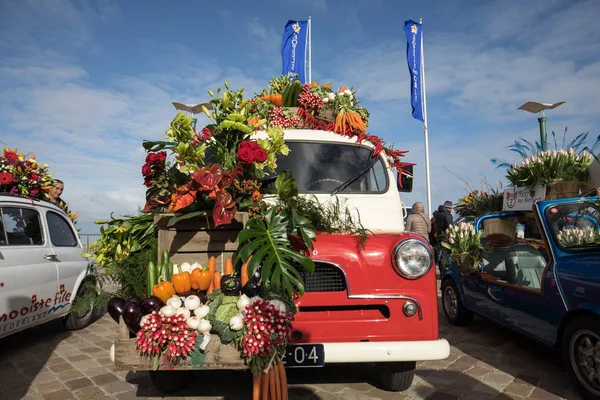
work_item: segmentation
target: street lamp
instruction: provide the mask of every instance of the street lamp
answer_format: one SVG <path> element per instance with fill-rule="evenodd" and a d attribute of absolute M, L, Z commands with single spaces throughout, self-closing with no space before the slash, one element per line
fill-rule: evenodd
<path fill-rule="evenodd" d="M 544 110 L 554 109 L 561 105 L 565 103 L 565 101 L 561 101 L 553 104 L 534 102 L 528 102 L 520 106 L 518 109 L 527 111 L 533 113 L 539 113 L 540 117 L 538 118 L 540 133 L 541 146 L 543 151 L 547 150 L 546 118 Z"/>
<path fill-rule="evenodd" d="M 172 102 L 175 108 L 180 111 L 185 111 L 190 113 L 193 115 L 203 113 L 202 108 L 203 106 L 210 110 L 214 109 L 210 103 L 202 103 L 195 105 L 191 105 L 185 104 L 178 102 Z M 196 126 L 197 118 L 193 117 L 192 122 L 192 128 L 196 131 Z"/>

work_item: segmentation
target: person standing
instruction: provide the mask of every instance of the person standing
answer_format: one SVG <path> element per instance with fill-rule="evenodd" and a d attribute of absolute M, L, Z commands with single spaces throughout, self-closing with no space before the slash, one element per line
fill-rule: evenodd
<path fill-rule="evenodd" d="M 442 245 L 442 242 L 447 242 L 446 230 L 453 224 L 453 217 L 451 213 L 452 209 L 452 201 L 445 201 L 443 205 L 440 205 L 438 209 L 434 214 L 437 238 L 437 244 L 435 249 L 436 253 L 436 261 L 440 270 L 440 276 L 441 276 L 445 262 L 445 250 Z"/>
<path fill-rule="evenodd" d="M 65 211 L 68 215 L 69 211 L 67 205 L 67 203 L 63 201 L 60 197 L 64 190 L 64 184 L 62 180 L 55 179 L 52 183 L 52 187 L 48 193 L 48 197 L 49 201 Z"/>
<path fill-rule="evenodd" d="M 406 231 L 413 232 L 423 237 L 429 242 L 429 233 L 431 229 L 431 223 L 430 219 L 425 216 L 424 211 L 424 206 L 422 202 L 415 202 L 412 207 L 411 212 L 406 221 Z"/>

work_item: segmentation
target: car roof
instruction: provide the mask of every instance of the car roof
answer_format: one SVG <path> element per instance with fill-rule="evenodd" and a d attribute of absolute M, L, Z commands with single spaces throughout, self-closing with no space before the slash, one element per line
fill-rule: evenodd
<path fill-rule="evenodd" d="M 358 144 L 359 142 L 358 137 L 349 137 L 338 134 L 332 131 L 305 129 L 284 129 L 284 138 L 291 141 L 295 140 L 310 141 L 333 142 L 344 144 Z M 258 131 L 255 135 L 257 138 L 264 139 L 268 137 L 264 131 Z M 360 144 L 367 147 L 374 148 L 375 146 L 367 140 L 363 140 Z"/>
<path fill-rule="evenodd" d="M 47 208 L 65 214 L 64 210 L 53 204 L 49 202 L 43 200 L 33 199 L 28 199 L 20 197 L 9 195 L 0 194 L 0 206 L 15 205 L 32 205 Z"/>

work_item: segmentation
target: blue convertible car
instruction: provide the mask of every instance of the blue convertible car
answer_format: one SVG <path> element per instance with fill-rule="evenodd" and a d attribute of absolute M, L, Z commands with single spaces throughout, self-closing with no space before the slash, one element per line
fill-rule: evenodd
<path fill-rule="evenodd" d="M 450 323 L 457 325 L 468 325 L 476 313 L 561 351 L 569 374 L 586 399 L 600 399 L 600 232 L 600 198 L 584 198 L 537 201 L 532 212 L 504 212 L 483 216 L 476 222 L 476 228 L 483 231 L 483 244 L 486 254 L 479 270 L 474 272 L 462 272 L 452 261 L 446 266 L 442 280 L 442 298 L 443 308 Z M 526 228 L 517 236 L 514 227 L 519 223 Z M 501 226 L 509 228 L 502 231 Z"/>

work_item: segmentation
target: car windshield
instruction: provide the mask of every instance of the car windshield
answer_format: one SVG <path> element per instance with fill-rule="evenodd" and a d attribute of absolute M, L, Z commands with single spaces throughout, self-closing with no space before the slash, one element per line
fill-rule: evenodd
<path fill-rule="evenodd" d="M 386 192 L 388 185 L 388 176 L 381 158 L 372 158 L 372 149 L 358 145 L 322 142 L 307 142 L 289 141 L 285 143 L 290 147 L 290 153 L 286 156 L 280 156 L 277 160 L 277 174 L 286 170 L 291 170 L 300 192 L 310 192 L 314 193 L 325 192 L 330 193 L 353 178 L 356 179 L 340 192 L 347 193 L 361 193 Z M 364 171 L 360 177 L 355 177 Z"/>
<path fill-rule="evenodd" d="M 554 238 L 559 247 L 566 251 L 574 251 L 589 250 L 596 251 L 600 250 L 600 211 L 598 202 L 594 203 L 588 203 L 576 202 L 578 203 L 563 204 L 551 207 L 546 210 L 546 216 Z"/>

